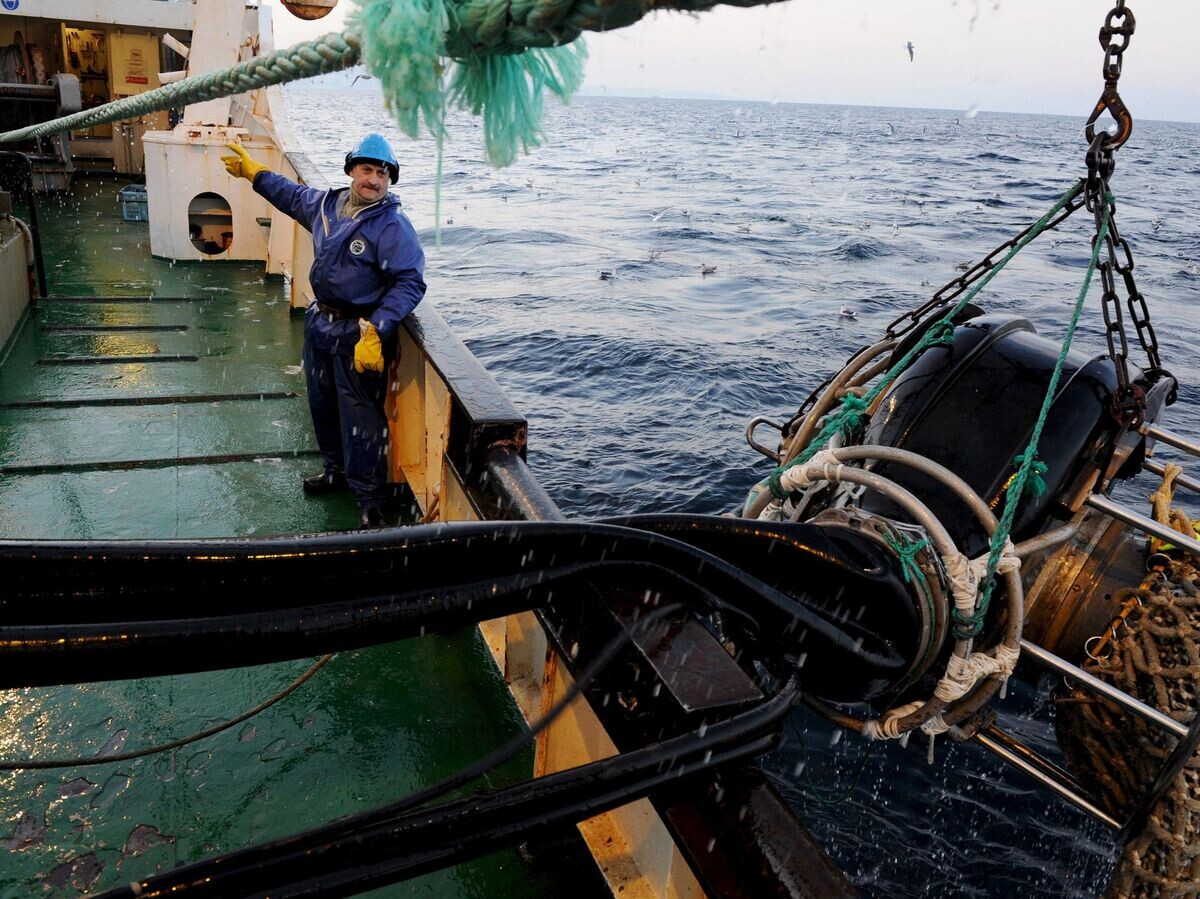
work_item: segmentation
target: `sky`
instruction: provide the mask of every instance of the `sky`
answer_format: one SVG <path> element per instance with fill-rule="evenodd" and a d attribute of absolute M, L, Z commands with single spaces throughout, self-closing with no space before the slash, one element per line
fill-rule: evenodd
<path fill-rule="evenodd" d="M 692 96 L 753 100 L 1087 115 L 1101 93 L 1103 53 L 1097 36 L 1112 0 L 794 0 L 748 9 L 721 7 L 695 15 L 659 11 L 625 29 L 586 36 L 590 56 L 583 93 L 622 96 Z M 1194 43 L 1200 32 L 1200 0 L 1128 0 L 1138 22 L 1125 57 L 1119 92 L 1135 118 L 1200 122 L 1200 54 Z M 263 1 L 275 5 L 276 45 L 280 47 L 341 28 L 354 0 L 343 0 L 331 15 L 316 22 L 301 22 L 272 0 Z M 905 46 L 910 40 L 914 47 L 912 62 Z"/>

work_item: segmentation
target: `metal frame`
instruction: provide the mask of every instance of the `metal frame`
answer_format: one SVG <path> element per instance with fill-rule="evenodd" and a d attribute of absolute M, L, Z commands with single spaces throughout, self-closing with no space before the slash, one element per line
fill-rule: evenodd
<path fill-rule="evenodd" d="M 1152 784 L 1141 796 L 1124 823 L 1104 812 L 1070 774 L 993 725 L 982 729 L 971 737 L 974 741 L 1070 803 L 1116 831 L 1121 842 L 1127 841 L 1142 829 L 1151 811 L 1200 746 L 1200 709 L 1189 727 L 1043 648 L 1026 640 L 1021 640 L 1022 656 L 1092 692 L 1177 738 L 1177 743 Z M 1094 494 L 1085 499 L 1085 505 L 1147 534 L 1167 541 L 1200 557 L 1200 541 L 1182 534 L 1143 515 L 1127 509 L 1106 496 Z M 1200 445 L 1148 424 L 1140 429 L 1148 440 L 1159 440 L 1200 458 Z M 1144 468 L 1160 475 L 1165 473 L 1165 466 L 1146 461 Z M 1179 477 L 1176 482 L 1190 489 L 1200 489 L 1200 484 Z"/>

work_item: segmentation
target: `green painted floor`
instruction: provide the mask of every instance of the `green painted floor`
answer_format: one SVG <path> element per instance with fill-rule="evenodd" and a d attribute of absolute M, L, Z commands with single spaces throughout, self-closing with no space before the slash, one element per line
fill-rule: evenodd
<path fill-rule="evenodd" d="M 300 360 L 303 323 L 289 314 L 283 279 L 265 279 L 260 263 L 175 263 L 150 257 L 148 225 L 123 221 L 117 195 L 122 183 L 112 179 L 82 179 L 71 193 L 40 198 L 39 211 L 50 299 L 38 300 L 5 351 L 0 366 L 0 532 L 11 537 L 187 537 L 278 533 L 349 528 L 357 518 L 349 495 L 309 500 L 297 490 L 301 476 L 321 469 L 306 406 Z"/>
<path fill-rule="evenodd" d="M 300 477 L 319 469 L 299 368 L 303 323 L 289 314 L 283 281 L 263 279 L 259 263 L 174 264 L 150 258 L 147 225 L 122 222 L 115 179 L 83 179 L 69 195 L 44 198 L 39 205 L 50 294 L 101 300 L 41 299 L 0 354 L 0 536 L 30 538 L 184 537 L 274 534 L 348 528 L 357 520 L 350 497 L 308 498 L 300 491 Z M 244 725 L 181 750 L 128 763 L 0 774 L 0 895 L 76 896 L 127 882 L 153 871 L 307 827 L 387 801 L 459 769 L 518 732 L 519 716 L 475 628 L 464 632 L 342 654 L 299 691 Z M 200 675 L 117 682 L 55 688 L 0 691 L 0 760 L 97 756 L 106 747 L 128 750 L 162 742 L 231 718 L 282 688 L 309 665 L 310 660 Z M 510 851 L 379 891 L 378 895 L 512 897 L 561 895 L 565 872 L 578 899 L 597 893 L 586 860 L 563 848 L 534 865 Z M 528 754 L 490 775 L 493 786 L 528 777 Z"/>

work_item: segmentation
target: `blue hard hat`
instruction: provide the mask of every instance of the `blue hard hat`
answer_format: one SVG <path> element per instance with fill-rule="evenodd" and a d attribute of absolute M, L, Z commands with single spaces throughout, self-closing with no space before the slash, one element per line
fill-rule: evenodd
<path fill-rule="evenodd" d="M 354 164 L 361 161 L 365 161 L 383 165 L 388 171 L 391 183 L 395 184 L 398 179 L 398 163 L 388 141 L 380 134 L 372 132 L 365 135 L 359 142 L 345 157 L 344 173 L 349 174 Z"/>

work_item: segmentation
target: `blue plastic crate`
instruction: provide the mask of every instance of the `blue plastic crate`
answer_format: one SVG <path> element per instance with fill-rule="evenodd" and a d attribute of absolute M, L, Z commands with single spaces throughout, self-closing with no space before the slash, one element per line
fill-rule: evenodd
<path fill-rule="evenodd" d="M 118 196 L 122 206 L 123 220 L 130 221 L 149 222 L 146 186 L 139 184 L 131 184 L 121 189 Z"/>

